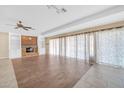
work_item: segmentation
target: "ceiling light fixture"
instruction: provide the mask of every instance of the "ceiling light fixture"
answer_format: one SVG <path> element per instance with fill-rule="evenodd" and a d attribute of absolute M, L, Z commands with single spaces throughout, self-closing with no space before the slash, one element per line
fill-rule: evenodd
<path fill-rule="evenodd" d="M 47 5 L 48 9 L 54 9 L 56 12 L 58 14 L 67 12 L 68 11 L 64 8 L 59 8 L 55 5 Z"/>

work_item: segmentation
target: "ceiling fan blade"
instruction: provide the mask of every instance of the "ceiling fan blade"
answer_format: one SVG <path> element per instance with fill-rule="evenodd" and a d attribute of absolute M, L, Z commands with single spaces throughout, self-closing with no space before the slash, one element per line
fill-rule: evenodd
<path fill-rule="evenodd" d="M 28 29 L 24 27 L 21 27 L 25 30 L 28 31 Z"/>
<path fill-rule="evenodd" d="M 28 29 L 34 30 L 35 30 L 35 29 L 31 27 L 31 28 Z"/>
<path fill-rule="evenodd" d="M 35 30 L 34 28 L 30 27 L 24 27 L 28 29 Z"/>
<path fill-rule="evenodd" d="M 24 26 L 24 28 L 32 29 L 31 28 L 33 27 L 28 27 Z"/>

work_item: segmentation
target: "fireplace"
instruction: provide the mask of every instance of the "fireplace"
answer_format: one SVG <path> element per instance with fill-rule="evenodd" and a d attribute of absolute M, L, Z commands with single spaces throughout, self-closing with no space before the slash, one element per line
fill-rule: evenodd
<path fill-rule="evenodd" d="M 34 56 L 38 55 L 38 47 L 36 46 L 22 46 L 22 56 L 26 56 L 24 57 L 29 56 Z"/>
<path fill-rule="evenodd" d="M 28 53 L 34 52 L 34 48 L 32 47 L 27 47 L 26 50 L 27 54 Z"/>
<path fill-rule="evenodd" d="M 24 57 L 37 56 L 38 54 L 38 48 L 37 41 L 37 37 L 29 36 L 21 36 L 21 40 L 22 54 L 23 58 Z"/>

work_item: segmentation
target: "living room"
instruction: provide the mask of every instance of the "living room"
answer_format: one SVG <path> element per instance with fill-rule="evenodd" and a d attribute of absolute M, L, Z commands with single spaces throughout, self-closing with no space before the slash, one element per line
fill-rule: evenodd
<path fill-rule="evenodd" d="M 124 53 L 123 49 L 124 45 L 123 43 L 124 41 L 123 37 L 124 35 L 124 5 L 29 5 L 31 6 L 25 5 L 5 5 L 0 7 L 1 14 L 0 19 L 0 65 L 0 87 L 3 88 L 114 88 L 124 88 L 124 59 L 123 61 Z"/>

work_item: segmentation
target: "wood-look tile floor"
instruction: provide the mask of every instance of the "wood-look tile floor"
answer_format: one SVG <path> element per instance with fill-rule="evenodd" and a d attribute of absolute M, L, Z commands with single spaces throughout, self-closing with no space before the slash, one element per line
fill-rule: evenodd
<path fill-rule="evenodd" d="M 83 76 L 77 83 L 74 87 L 77 88 L 124 88 L 124 69 L 122 68 L 110 66 L 105 65 L 101 64 L 96 64 L 92 66 L 88 72 L 84 75 Z"/>
<path fill-rule="evenodd" d="M 5 87 L 9 88 L 13 88 L 11 87 L 16 88 L 18 87 L 15 75 L 12 63 L 11 64 L 11 60 L 7 59 L 0 59 L 0 88 L 7 88 Z"/>
<path fill-rule="evenodd" d="M 52 88 L 57 87 L 55 88 L 62 87 L 60 88 L 66 87 L 66 88 L 70 87 L 79 88 L 114 88 L 112 87 L 119 88 L 124 88 L 124 69 L 122 68 L 116 68 L 112 66 L 109 66 L 101 64 L 95 64 L 92 66 L 88 66 L 90 65 L 86 64 L 80 60 L 65 58 L 54 56 L 37 56 L 39 57 L 35 57 L 25 58 L 15 59 L 11 61 L 10 59 L 0 59 L 0 88 L 4 87 L 5 88 L 14 87 L 12 88 L 19 87 L 38 87 L 43 87 L 47 88 L 48 87 Z"/>
<path fill-rule="evenodd" d="M 15 73 L 16 78 L 18 85 L 18 87 L 25 88 L 29 87 L 30 88 L 36 87 L 37 88 L 69 88 L 73 87 L 84 74 L 89 70 L 91 66 L 90 66 L 86 63 L 81 60 L 71 59 L 73 58 L 67 58 L 55 56 L 47 56 L 43 55 L 45 56 L 41 56 L 25 58 L 16 59 L 12 60 L 13 66 Z"/>

